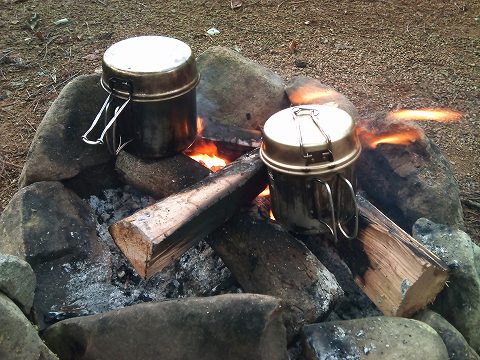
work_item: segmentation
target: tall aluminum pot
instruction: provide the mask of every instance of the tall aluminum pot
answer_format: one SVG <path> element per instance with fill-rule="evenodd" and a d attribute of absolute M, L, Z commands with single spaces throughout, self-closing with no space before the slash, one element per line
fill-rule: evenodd
<path fill-rule="evenodd" d="M 270 178 L 269 183 L 273 214 L 278 222 L 290 231 L 302 234 L 310 234 L 331 233 L 336 241 L 339 231 L 346 238 L 357 237 L 358 227 L 358 209 L 355 197 L 356 182 L 355 163 L 361 151 L 361 146 L 354 130 L 354 121 L 348 113 L 335 107 L 323 105 L 304 105 L 285 109 L 271 116 L 265 124 L 260 156 L 267 166 Z"/>
<path fill-rule="evenodd" d="M 152 158 L 169 156 L 182 151 L 192 144 L 197 134 L 196 103 L 196 86 L 200 80 L 193 54 L 189 46 L 177 39 L 159 36 L 141 36 L 127 39 L 114 44 L 103 54 L 101 84 L 108 94 L 107 99 L 89 128 L 83 136 L 83 140 L 90 144 L 101 144 L 105 142 L 111 152 L 115 154 L 122 149 L 141 157 Z M 104 128 L 97 140 L 89 140 L 89 135 L 101 118 L 104 113 Z"/>

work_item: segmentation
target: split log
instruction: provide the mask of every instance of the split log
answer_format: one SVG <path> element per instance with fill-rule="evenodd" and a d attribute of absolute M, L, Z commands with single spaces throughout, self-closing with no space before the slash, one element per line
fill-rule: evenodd
<path fill-rule="evenodd" d="M 265 166 L 261 160 L 257 149 L 243 156 L 231 164 L 194 185 L 178 193 L 164 199 L 112 225 L 109 230 L 115 242 L 132 264 L 141 277 L 151 276 L 179 257 L 188 249 L 231 217 L 240 206 L 252 200 L 265 188 L 267 181 L 267 174 Z"/>
<path fill-rule="evenodd" d="M 319 260 L 301 242 L 277 225 L 271 223 L 268 219 L 261 218 L 254 212 L 259 210 L 255 207 L 250 212 L 239 212 L 205 239 L 222 259 L 244 290 L 248 292 L 274 296 L 282 299 L 287 303 L 286 324 L 290 335 L 295 334 L 303 324 L 315 322 L 320 318 L 325 317 L 338 300 L 344 295 L 335 278 Z"/>
<path fill-rule="evenodd" d="M 210 170 L 184 154 L 178 154 L 171 157 L 159 159 L 142 159 L 135 156 L 124 151 L 121 151 L 117 158 L 115 166 L 117 171 L 124 182 L 133 186 L 157 198 L 163 198 L 179 192 L 189 186 L 193 185 L 210 174 Z"/>
<path fill-rule="evenodd" d="M 404 231 L 361 195 L 357 195 L 360 217 L 358 240 L 340 242 L 339 247 L 340 254 L 345 260 L 354 274 L 355 280 L 365 293 L 385 315 L 409 317 L 433 301 L 444 286 L 448 277 L 448 267 L 444 262 L 420 243 Z"/>

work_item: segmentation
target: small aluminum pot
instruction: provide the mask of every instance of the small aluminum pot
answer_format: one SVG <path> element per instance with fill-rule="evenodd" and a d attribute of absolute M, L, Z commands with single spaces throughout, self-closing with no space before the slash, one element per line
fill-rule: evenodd
<path fill-rule="evenodd" d="M 89 128 L 82 137 L 85 142 L 92 145 L 106 143 L 111 153 L 116 154 L 122 149 L 143 158 L 155 158 L 169 156 L 184 150 L 192 144 L 197 134 L 196 93 L 195 88 L 199 81 L 199 75 L 191 49 L 188 45 L 176 39 L 158 36 L 141 36 L 127 39 L 114 44 L 103 54 L 101 84 L 108 93 L 108 97 Z M 101 118 L 104 112 L 105 126 L 97 140 L 89 140 L 88 136 Z"/>
<path fill-rule="evenodd" d="M 354 131 L 354 121 L 348 113 L 335 107 L 323 105 L 304 105 L 285 109 L 271 116 L 265 124 L 263 131 L 263 139 L 260 156 L 268 168 L 272 210 L 276 220 L 288 230 L 301 234 L 312 234 L 329 233 L 337 240 L 339 231 L 348 239 L 356 238 L 358 231 L 358 208 L 355 196 L 356 183 L 355 162 L 361 151 L 361 145 Z"/>

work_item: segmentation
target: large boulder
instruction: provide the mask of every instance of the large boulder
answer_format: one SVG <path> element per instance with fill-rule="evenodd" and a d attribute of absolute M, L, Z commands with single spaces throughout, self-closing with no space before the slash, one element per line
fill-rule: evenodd
<path fill-rule="evenodd" d="M 97 73 L 93 75 L 83 75 L 76 78 L 66 85 L 48 110 L 38 128 L 28 153 L 25 165 L 20 176 L 19 185 L 23 187 L 38 181 L 61 180 L 72 178 L 87 168 L 108 162 L 112 158 L 105 146 L 96 146 L 88 145 L 82 141 L 81 137 L 89 127 L 106 98 L 107 94 L 100 84 L 100 77 Z"/>
<path fill-rule="evenodd" d="M 59 182 L 39 182 L 28 186 L 17 192 L 0 216 L 0 253 L 14 255 L 26 261 L 32 266 L 37 278 L 37 289 L 34 300 L 34 308 L 40 317 L 40 324 L 45 315 L 51 311 L 53 305 L 64 305 L 69 280 L 78 272 L 84 271 L 81 266 L 75 266 L 82 262 L 108 264 L 108 258 L 96 235 L 96 227 L 92 210 L 88 205 L 74 193 L 66 188 Z"/>
<path fill-rule="evenodd" d="M 441 315 L 461 333 L 476 352 L 480 352 L 480 260 L 478 256 L 480 248 L 472 242 L 469 236 L 461 230 L 444 225 L 436 224 L 429 220 L 422 218 L 417 221 L 413 228 L 413 236 L 439 257 L 448 265 L 450 274 L 448 285 L 437 297 L 432 308 Z"/>
<path fill-rule="evenodd" d="M 70 319 L 58 323 L 45 330 L 44 339 L 49 346 L 61 359 L 156 359 L 209 360 L 262 359 L 267 360 L 288 359 L 285 328 L 282 319 L 282 307 L 279 300 L 268 296 L 249 294 L 238 294 L 201 298 L 194 298 L 136 305 L 99 315 Z"/>
<path fill-rule="evenodd" d="M 258 63 L 244 57 L 237 52 L 224 47 L 215 46 L 209 49 L 198 57 L 197 63 L 201 78 L 200 82 L 197 88 L 197 111 L 199 116 L 217 122 L 242 128 L 259 129 L 271 115 L 291 105 L 284 91 L 284 83 L 281 77 Z"/>
<path fill-rule="evenodd" d="M 447 348 L 450 360 L 480 360 L 480 356 L 470 347 L 461 333 L 446 320 L 436 312 L 429 310 L 423 310 L 414 316 L 415 319 L 424 322 L 430 326 L 439 334 Z"/>
<path fill-rule="evenodd" d="M 358 112 L 354 105 L 344 95 L 337 91 L 332 87 L 321 83 L 319 80 L 302 76 L 295 76 L 287 84 L 285 90 L 292 105 L 305 105 L 309 104 L 330 105 L 341 109 L 347 112 L 354 119 L 358 119 Z"/>
<path fill-rule="evenodd" d="M 304 349 L 304 356 L 306 360 L 346 359 L 359 360 L 364 359 L 403 360 L 417 359 L 434 360 L 449 360 L 447 350 L 440 336 L 429 326 L 419 321 L 410 319 L 389 317 L 371 317 L 362 319 L 328 322 L 308 325 L 304 327 L 301 337 Z"/>
<path fill-rule="evenodd" d="M 53 360 L 58 359 L 44 344 L 38 335 L 33 325 L 27 319 L 19 308 L 6 296 L 0 293 L 0 359 L 5 360 L 21 360 L 32 359 Z"/>
<path fill-rule="evenodd" d="M 410 232 L 413 223 L 422 216 L 439 223 L 463 227 L 463 214 L 459 196 L 459 188 L 449 164 L 436 145 L 427 138 L 421 128 L 411 122 L 389 120 L 386 114 L 379 114 L 372 119 L 361 122 L 359 129 L 359 134 L 363 149 L 356 166 L 360 186 L 368 195 L 369 199 L 406 231 Z M 410 135 L 412 140 L 401 144 L 377 143 L 383 137 L 392 138 L 392 135 Z"/>
<path fill-rule="evenodd" d="M 0 292 L 2 292 L 19 305 L 25 314 L 29 314 L 33 304 L 34 294 L 36 283 L 36 277 L 30 265 L 25 261 L 15 256 L 0 254 Z"/>

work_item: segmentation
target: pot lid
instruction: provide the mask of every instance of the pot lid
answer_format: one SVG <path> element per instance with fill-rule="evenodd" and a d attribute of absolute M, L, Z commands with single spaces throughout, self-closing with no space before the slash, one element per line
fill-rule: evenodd
<path fill-rule="evenodd" d="M 189 91 L 198 84 L 199 76 L 194 58 L 190 47 L 182 41 L 172 38 L 160 36 L 141 36 L 123 40 L 114 44 L 107 49 L 103 56 L 102 67 L 103 72 L 101 81 L 102 85 L 108 92 L 113 92 L 116 96 L 127 99 L 130 93 L 135 100 L 145 100 L 166 99 L 179 96 Z"/>
<path fill-rule="evenodd" d="M 308 175 L 336 171 L 354 162 L 360 154 L 361 146 L 354 130 L 355 122 L 348 113 L 338 108 L 327 105 L 301 105 L 282 110 L 274 114 L 266 121 L 263 131 L 263 140 L 260 155 L 267 166 L 281 172 Z"/>

